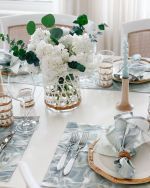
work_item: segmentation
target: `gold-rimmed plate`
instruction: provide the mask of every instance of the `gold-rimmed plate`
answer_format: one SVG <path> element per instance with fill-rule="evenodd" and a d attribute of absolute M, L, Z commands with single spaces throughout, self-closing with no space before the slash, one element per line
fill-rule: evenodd
<path fill-rule="evenodd" d="M 115 60 L 113 67 L 113 80 L 119 82 L 121 82 L 122 81 L 120 77 L 117 76 L 116 78 L 115 74 L 119 74 L 117 73 L 121 72 L 121 67 L 123 62 L 120 58 L 119 60 Z M 147 71 L 146 70 L 143 74 L 143 77 L 141 78 L 142 79 L 136 80 L 129 79 L 129 82 L 135 84 L 140 84 L 148 82 L 150 82 L 150 70 L 149 72 Z M 141 63 L 146 66 L 146 65 L 150 66 L 150 61 L 149 61 L 145 59 L 144 59 L 139 63 Z"/>
<path fill-rule="evenodd" d="M 136 156 L 131 159 L 133 164 L 135 168 L 135 174 L 134 178 L 130 179 L 122 179 L 118 174 L 116 171 L 115 166 L 113 165 L 115 158 L 113 157 L 101 155 L 95 152 L 94 151 L 94 147 L 97 142 L 96 140 L 94 143 L 89 146 L 88 155 L 88 163 L 91 168 L 98 174 L 104 177 L 114 183 L 125 184 L 141 184 L 150 182 L 150 168 L 149 164 L 150 156 L 150 146 L 149 144 L 145 144 L 140 147 L 138 152 Z"/>

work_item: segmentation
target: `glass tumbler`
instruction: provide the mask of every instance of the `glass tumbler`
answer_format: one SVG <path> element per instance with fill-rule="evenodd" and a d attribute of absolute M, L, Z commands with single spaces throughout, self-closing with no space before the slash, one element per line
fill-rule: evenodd
<path fill-rule="evenodd" d="M 12 109 L 12 101 L 11 97 L 10 97 L 6 95 L 2 95 L 4 96 L 0 96 L 0 127 L 7 127 L 11 125 L 13 123 L 14 119 Z"/>
<path fill-rule="evenodd" d="M 107 50 L 102 50 L 104 51 L 100 51 L 100 53 L 103 57 L 103 60 L 100 64 L 99 69 L 99 82 L 100 86 L 104 88 L 109 87 L 111 86 L 113 82 L 112 82 L 113 66 L 113 62 L 114 52 Z"/>

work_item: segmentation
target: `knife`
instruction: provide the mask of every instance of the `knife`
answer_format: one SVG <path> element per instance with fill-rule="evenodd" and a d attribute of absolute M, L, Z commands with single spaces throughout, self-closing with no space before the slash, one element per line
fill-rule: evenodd
<path fill-rule="evenodd" d="M 15 133 L 16 132 L 12 132 L 10 133 L 6 136 L 4 137 L 0 143 L 0 154 L 2 151 L 10 141 Z"/>

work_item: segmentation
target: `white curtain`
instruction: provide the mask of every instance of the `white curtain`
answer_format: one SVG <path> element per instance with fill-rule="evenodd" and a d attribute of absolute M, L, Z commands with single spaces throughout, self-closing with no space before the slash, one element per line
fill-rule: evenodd
<path fill-rule="evenodd" d="M 120 53 L 120 38 L 121 28 L 123 23 L 139 19 L 146 18 L 150 18 L 150 9 L 149 11 L 150 4 L 150 0 L 60 0 L 59 7 L 60 5 L 59 10 L 61 13 L 77 15 L 85 13 L 86 14 L 87 14 L 89 19 L 94 21 L 97 24 L 104 22 L 108 24 L 109 26 L 105 32 L 101 40 L 100 41 L 101 45 L 100 45 L 102 49 L 108 49 L 113 50 L 118 56 Z"/>

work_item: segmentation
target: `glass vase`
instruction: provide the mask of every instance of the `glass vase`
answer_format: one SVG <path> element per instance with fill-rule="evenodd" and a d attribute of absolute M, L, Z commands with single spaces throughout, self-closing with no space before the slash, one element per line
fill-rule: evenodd
<path fill-rule="evenodd" d="M 76 108 L 80 105 L 81 100 L 81 96 L 79 82 L 79 77 L 72 73 L 71 74 L 67 73 L 68 74 L 63 74 L 60 76 L 56 76 L 51 80 L 43 79 L 44 81 L 45 99 L 45 103 L 48 108 L 55 111 L 69 111 Z"/>

